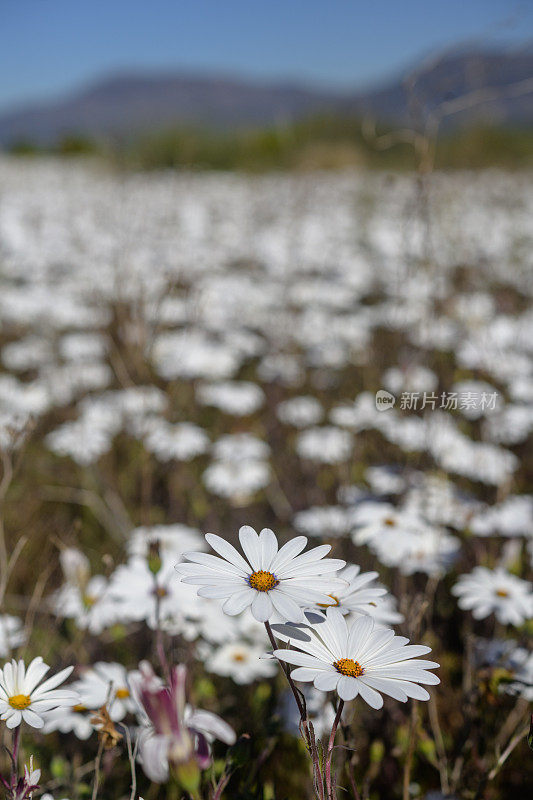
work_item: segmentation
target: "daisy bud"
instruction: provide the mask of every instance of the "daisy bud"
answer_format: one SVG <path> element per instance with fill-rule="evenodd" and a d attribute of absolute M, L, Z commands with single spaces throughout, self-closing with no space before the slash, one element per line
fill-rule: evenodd
<path fill-rule="evenodd" d="M 157 539 L 149 543 L 148 552 L 148 566 L 153 575 L 157 575 L 161 568 L 162 562 L 160 552 L 160 543 Z"/>

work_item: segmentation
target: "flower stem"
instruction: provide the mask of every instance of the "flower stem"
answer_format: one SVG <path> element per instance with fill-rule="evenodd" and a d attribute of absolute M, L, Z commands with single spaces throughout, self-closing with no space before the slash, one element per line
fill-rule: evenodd
<path fill-rule="evenodd" d="M 291 677 L 289 668 L 285 663 L 278 660 L 283 670 L 296 701 L 301 718 L 303 723 L 306 723 L 307 715 L 305 700 L 295 685 Z M 271 643 L 275 651 L 278 646 L 268 620 L 264 624 Z"/>
<path fill-rule="evenodd" d="M 154 583 L 155 609 L 155 648 L 164 676 L 168 683 L 170 683 L 170 668 L 167 660 L 166 655 L 160 621 L 161 613 L 161 597 L 159 591 L 159 587 L 156 573 L 153 577 Z"/>
<path fill-rule="evenodd" d="M 320 768 L 320 759 L 314 735 L 307 716 L 307 710 L 304 696 L 296 687 L 290 675 L 290 669 L 288 665 L 278 659 L 278 662 L 282 668 L 291 689 L 297 705 L 301 720 L 300 730 L 305 741 L 312 761 L 314 782 L 316 790 L 319 800 L 326 800 L 324 792 L 323 780 Z M 270 625 L 268 621 L 265 621 L 265 627 L 274 651 L 278 646 Z"/>
<path fill-rule="evenodd" d="M 21 724 L 15 728 L 13 736 L 12 763 L 12 785 L 15 784 L 18 777 L 18 755 L 20 742 L 21 730 Z"/>
<path fill-rule="evenodd" d="M 337 730 L 341 717 L 344 706 L 344 700 L 340 699 L 335 718 L 332 727 L 329 739 L 325 763 L 325 777 L 327 796 L 328 800 L 334 800 L 335 794 L 335 788 L 331 780 L 331 767 L 334 745 L 335 738 Z"/>

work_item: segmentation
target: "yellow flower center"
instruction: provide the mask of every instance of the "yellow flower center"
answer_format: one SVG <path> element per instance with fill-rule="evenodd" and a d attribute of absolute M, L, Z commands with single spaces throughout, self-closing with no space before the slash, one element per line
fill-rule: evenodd
<path fill-rule="evenodd" d="M 258 591 L 265 592 L 269 591 L 277 586 L 279 582 L 273 573 L 264 570 L 260 570 L 251 574 L 248 579 L 250 587 Z"/>
<path fill-rule="evenodd" d="M 340 605 L 340 600 L 335 596 L 331 594 L 327 595 L 333 600 L 333 603 L 318 603 L 318 606 L 325 608 L 332 607 L 336 607 Z"/>
<path fill-rule="evenodd" d="M 31 698 L 27 695 L 19 694 L 10 697 L 8 701 L 13 708 L 17 710 L 23 710 L 30 706 L 31 702 Z"/>
<path fill-rule="evenodd" d="M 332 664 L 336 670 L 343 675 L 354 677 L 360 677 L 364 673 L 364 669 L 358 662 L 348 658 L 342 658 Z"/>
<path fill-rule="evenodd" d="M 383 520 L 383 521 L 386 526 L 395 526 L 396 522 L 395 522 L 394 518 L 388 517 Z"/>
<path fill-rule="evenodd" d="M 85 607 L 85 608 L 89 609 L 93 607 L 97 601 L 97 597 L 90 595 L 85 594 L 84 596 L 83 594 L 83 603 Z"/>
<path fill-rule="evenodd" d="M 156 596 L 159 598 L 163 598 L 167 596 L 168 594 L 168 590 L 163 587 L 158 587 L 155 591 Z"/>
<path fill-rule="evenodd" d="M 245 655 L 241 653 L 236 653 L 235 655 L 234 653 L 233 660 L 236 662 L 244 662 L 246 659 Z"/>
<path fill-rule="evenodd" d="M 507 591 L 503 589 L 499 589 L 497 590 L 496 591 L 496 595 L 499 597 L 508 597 L 509 595 L 508 591 Z"/>
<path fill-rule="evenodd" d="M 129 697 L 130 697 L 130 693 L 128 689 L 126 688 L 118 688 L 116 692 L 116 698 L 121 699 L 125 699 Z"/>
<path fill-rule="evenodd" d="M 85 705 L 81 704 L 77 704 L 72 707 L 72 711 L 76 713 L 81 713 L 85 711 L 87 711 L 87 707 Z"/>

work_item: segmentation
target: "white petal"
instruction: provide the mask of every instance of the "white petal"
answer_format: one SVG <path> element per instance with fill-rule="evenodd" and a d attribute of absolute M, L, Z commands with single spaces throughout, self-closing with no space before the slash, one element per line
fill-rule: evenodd
<path fill-rule="evenodd" d="M 202 597 L 213 599 L 221 599 L 226 598 L 239 591 L 242 589 L 242 585 L 228 584 L 230 585 L 222 584 L 224 585 L 214 586 L 210 585 L 202 586 L 197 590 L 197 594 Z"/>
<path fill-rule="evenodd" d="M 270 597 L 274 607 L 287 622 L 301 622 L 305 621 L 302 609 L 300 607 L 295 601 L 284 592 L 277 589 L 270 592 Z"/>
<path fill-rule="evenodd" d="M 226 572 L 233 575 L 245 576 L 249 574 L 249 570 L 246 571 L 223 559 L 208 553 L 193 552 L 183 554 L 190 562 L 200 564 L 216 571 Z M 181 565 L 176 565 L 177 569 Z"/>
<path fill-rule="evenodd" d="M 243 570 L 248 575 L 250 571 L 250 567 L 234 547 L 228 542 L 221 537 L 215 534 L 206 534 L 205 539 L 216 552 L 235 566 Z"/>
<path fill-rule="evenodd" d="M 224 612 L 231 616 L 241 613 L 246 608 L 251 605 L 255 597 L 255 592 L 250 588 L 246 588 L 240 592 L 236 592 L 229 597 L 223 605 Z"/>
<path fill-rule="evenodd" d="M 300 667 L 291 671 L 291 679 L 302 682 L 309 682 L 314 680 L 317 676 L 317 670 L 315 669 L 304 667 Z"/>
<path fill-rule="evenodd" d="M 234 586 L 240 586 L 241 588 L 248 583 L 244 577 L 232 576 L 228 574 L 217 574 L 210 570 L 210 573 L 205 575 L 199 575 L 182 578 L 182 583 L 193 585 L 207 585 Z"/>
<path fill-rule="evenodd" d="M 348 637 L 348 650 L 352 658 L 358 658 L 363 659 L 365 648 L 369 641 L 374 628 L 374 622 L 372 618 L 367 616 L 363 616 L 356 619 L 351 625 Z"/>
<path fill-rule="evenodd" d="M 17 688 L 15 684 L 15 673 L 11 662 L 7 662 L 4 666 L 3 671 L 3 679 L 6 689 L 8 696 L 12 696 L 18 693 Z"/>
<path fill-rule="evenodd" d="M 6 726 L 10 729 L 14 728 L 20 725 L 22 720 L 22 715 L 20 711 L 16 710 L 13 714 L 6 718 Z"/>
<path fill-rule="evenodd" d="M 317 627 L 316 631 L 319 636 L 335 658 L 334 660 L 347 655 L 348 632 L 345 620 L 343 614 L 336 608 L 328 608 L 326 614 L 326 622 Z"/>
<path fill-rule="evenodd" d="M 345 562 L 340 561 L 336 559 L 325 559 L 318 561 L 314 561 L 297 566 L 293 566 L 293 564 L 288 564 L 279 575 L 284 579 L 288 579 L 293 577 L 304 578 L 309 575 L 323 575 L 326 573 L 334 572 L 341 568 Z"/>
<path fill-rule="evenodd" d="M 367 667 L 367 674 L 373 677 L 382 678 L 387 678 L 414 681 L 432 685 L 436 685 L 440 683 L 439 677 L 430 672 L 426 672 L 422 669 L 418 670 L 414 668 L 409 668 L 403 669 L 401 663 L 398 665 L 393 664 L 388 668 L 379 668 Z"/>
<path fill-rule="evenodd" d="M 406 645 L 396 649 L 394 640 L 392 640 L 390 647 L 385 648 L 376 656 L 367 660 L 368 665 L 377 666 L 383 664 L 389 664 L 409 660 L 418 656 L 423 655 L 431 651 L 431 648 L 420 645 Z"/>
<path fill-rule="evenodd" d="M 23 693 L 30 695 L 49 669 L 49 666 L 44 663 L 42 657 L 35 657 L 29 665 L 26 672 L 24 686 L 25 692 Z"/>
<path fill-rule="evenodd" d="M 236 735 L 232 728 L 223 720 L 215 714 L 211 712 L 203 710 L 195 710 L 190 716 L 187 721 L 189 726 L 199 731 L 211 734 L 221 741 L 230 745 L 235 743 Z"/>
<path fill-rule="evenodd" d="M 259 535 L 260 553 L 260 569 L 270 571 L 271 569 L 271 565 L 278 551 L 278 544 L 277 539 L 274 533 L 271 529 L 265 528 L 261 530 Z"/>
<path fill-rule="evenodd" d="M 327 671 L 323 671 L 314 679 L 314 685 L 317 690 L 324 691 L 331 691 L 335 690 L 340 679 L 340 675 L 335 669 L 333 672 Z"/>
<path fill-rule="evenodd" d="M 287 564 L 291 561 L 303 550 L 307 543 L 307 538 L 304 536 L 297 536 L 280 548 L 271 565 L 271 570 L 277 574 Z"/>
<path fill-rule="evenodd" d="M 302 667 L 306 667 L 319 670 L 322 669 L 328 669 L 331 665 L 328 664 L 319 660 L 313 656 L 295 650 L 283 649 L 274 650 L 274 655 L 281 660 L 287 663 Z"/>
<path fill-rule="evenodd" d="M 290 560 L 290 563 L 287 562 L 287 569 L 296 568 L 304 564 L 308 564 L 312 562 L 317 561 L 323 558 L 331 551 L 331 545 L 320 545 Z M 279 574 L 282 575 L 284 570 L 278 567 Z"/>
<path fill-rule="evenodd" d="M 394 631 L 390 629 L 378 630 L 375 627 L 372 634 L 368 639 L 365 647 L 358 652 L 359 658 L 363 660 L 368 665 L 374 657 L 377 657 L 392 641 L 395 637 Z"/>
<path fill-rule="evenodd" d="M 378 709 L 383 706 L 383 699 L 380 694 L 365 683 L 360 680 L 358 681 L 359 687 L 359 692 L 362 698 L 373 708 Z"/>
<path fill-rule="evenodd" d="M 299 586 L 294 584 L 291 580 L 280 582 L 280 588 L 297 602 L 301 605 L 310 606 L 314 606 L 322 603 L 328 606 L 331 602 L 331 596 L 334 592 L 324 592 L 315 591 L 307 586 Z"/>
<path fill-rule="evenodd" d="M 383 693 L 388 695 L 401 702 L 407 702 L 408 696 L 402 688 L 400 683 L 389 679 L 383 679 L 368 675 L 363 675 L 359 680 L 369 686 Z"/>
<path fill-rule="evenodd" d="M 268 595 L 268 592 L 256 592 L 256 596 L 252 603 L 252 615 L 260 622 L 266 622 L 272 614 L 273 610 L 272 603 Z"/>
<path fill-rule="evenodd" d="M 250 526 L 242 526 L 239 530 L 239 540 L 244 553 L 254 571 L 257 571 L 261 569 L 261 549 L 258 535 L 254 529 Z"/>
<path fill-rule="evenodd" d="M 29 707 L 21 712 L 22 714 L 22 719 L 28 724 L 35 728 L 42 728 L 44 725 L 44 720 L 33 711 Z"/>
<path fill-rule="evenodd" d="M 45 693 L 53 689 L 65 681 L 67 677 L 71 674 L 74 668 L 73 666 L 69 666 L 49 678 L 36 689 L 32 695 L 32 699 L 40 697 Z"/>
<path fill-rule="evenodd" d="M 360 690 L 360 686 L 355 678 L 349 676 L 341 675 L 337 685 L 337 692 L 340 698 L 346 701 L 350 701 L 356 697 Z"/>

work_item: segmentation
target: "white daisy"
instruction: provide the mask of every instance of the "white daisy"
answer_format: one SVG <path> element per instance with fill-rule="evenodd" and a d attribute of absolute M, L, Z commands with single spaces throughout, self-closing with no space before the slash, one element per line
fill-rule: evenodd
<path fill-rule="evenodd" d="M 396 598 L 389 594 L 379 599 L 379 604 L 366 606 L 365 613 L 373 618 L 378 625 L 389 626 L 402 623 L 405 619 L 404 615 L 398 611 Z"/>
<path fill-rule="evenodd" d="M 311 396 L 298 396 L 285 401 L 279 404 L 276 412 L 279 420 L 285 424 L 294 426 L 300 428 L 315 425 L 321 421 L 324 415 L 323 409 L 319 401 L 315 398 Z"/>
<path fill-rule="evenodd" d="M 229 381 L 220 383 L 204 384 L 197 387 L 196 396 L 201 404 L 215 407 L 226 413 L 238 416 L 246 416 L 253 413 L 263 405 L 265 396 L 261 388 L 252 382 L 244 381 Z"/>
<path fill-rule="evenodd" d="M 408 645 L 409 639 L 395 635 L 393 630 L 375 626 L 374 620 L 367 616 L 361 616 L 348 626 L 342 613 L 337 608 L 328 608 L 325 623 L 309 627 L 311 642 L 293 641 L 298 650 L 280 649 L 273 652 L 278 659 L 297 666 L 290 675 L 295 681 L 314 682 L 315 688 L 321 691 L 336 691 L 341 699 L 347 701 L 352 700 L 359 695 L 373 708 L 381 708 L 383 704 L 382 692 L 404 703 L 409 697 L 420 700 L 429 700 L 429 693 L 418 684 L 439 684 L 439 678 L 427 670 L 439 667 L 436 662 L 416 658 L 429 652 L 431 648 L 420 645 Z"/>
<path fill-rule="evenodd" d="M 356 565 L 348 565 L 337 576 L 346 582 L 346 585 L 335 594 L 330 595 L 330 601 L 326 607 L 337 607 L 344 615 L 352 612 L 367 613 L 369 607 L 374 607 L 387 592 L 386 588 L 379 586 L 369 586 L 378 576 L 377 572 L 360 573 L 360 567 Z M 319 608 L 324 608 L 324 604 L 318 604 Z"/>
<path fill-rule="evenodd" d="M 61 618 L 74 619 L 78 628 L 88 631 L 92 634 L 99 634 L 106 628 L 111 626 L 116 620 L 117 615 L 114 603 L 106 597 L 108 582 L 104 576 L 96 575 L 91 577 L 84 587 L 67 582 L 53 595 L 51 603 L 54 613 Z"/>
<path fill-rule="evenodd" d="M 242 526 L 239 531 L 239 539 L 247 561 L 238 552 L 232 545 L 217 535 L 207 534 L 206 539 L 211 546 L 222 558 L 218 558 L 210 554 L 194 553 L 184 554 L 193 563 L 176 565 L 176 569 L 182 576 L 184 582 L 199 585 L 198 594 L 204 597 L 224 599 L 223 611 L 231 615 L 239 614 L 250 606 L 254 617 L 261 622 L 266 622 L 277 612 L 286 620 L 301 622 L 305 620 L 302 608 L 321 603 L 329 604 L 330 594 L 345 586 L 344 582 L 330 575 L 346 565 L 343 560 L 323 558 L 331 549 L 331 545 L 321 545 L 299 556 L 307 543 L 307 538 L 302 536 L 296 537 L 279 549 L 277 539 L 272 530 L 263 528 L 259 536 L 251 526 Z"/>
<path fill-rule="evenodd" d="M 266 461 L 250 461 L 215 461 L 204 471 L 203 481 L 207 489 L 212 493 L 231 500 L 235 505 L 247 505 L 254 494 L 269 484 L 270 480 L 270 467 Z"/>
<path fill-rule="evenodd" d="M 80 703 L 67 708 L 56 709 L 47 713 L 43 730 L 43 733 L 47 734 L 56 731 L 63 733 L 73 733 L 79 740 L 87 740 L 96 729 L 90 721 L 95 711 L 90 711 L 84 704 Z"/>
<path fill-rule="evenodd" d="M 7 662 L 0 672 L 0 718 L 5 721 L 8 728 L 16 728 L 23 721 L 35 728 L 42 728 L 46 717 L 45 713 L 55 708 L 72 705 L 77 702 L 77 695 L 71 690 L 57 690 L 56 687 L 63 683 L 73 670 L 72 666 L 66 668 L 40 684 L 40 682 L 49 669 L 41 657 L 36 657 L 30 664 L 26 670 L 23 660 Z"/>
<path fill-rule="evenodd" d="M 198 530 L 180 523 L 135 528 L 129 535 L 127 543 L 128 555 L 148 559 L 150 544 L 157 543 L 161 557 L 165 561 L 175 561 L 180 559 L 183 552 L 193 547 L 201 549 L 205 546 L 203 537 Z"/>
<path fill-rule="evenodd" d="M 276 671 L 276 663 L 271 659 L 262 658 L 265 652 L 265 645 L 251 644 L 241 640 L 237 642 L 228 642 L 207 655 L 203 662 L 205 668 L 208 672 L 231 678 L 237 684 L 249 684 L 260 678 L 271 677 Z M 264 635 L 266 629 L 262 628 Z"/>
<path fill-rule="evenodd" d="M 377 495 L 394 495 L 399 494 L 404 490 L 406 482 L 404 476 L 397 470 L 392 467 L 386 466 L 373 466 L 367 468 L 365 472 L 365 478 L 373 493 Z"/>
<path fill-rule="evenodd" d="M 533 593 L 531 584 L 500 568 L 493 570 L 478 565 L 470 574 L 462 575 L 452 589 L 452 593 L 459 597 L 458 604 L 461 609 L 471 610 L 475 619 L 482 619 L 494 613 L 501 624 L 521 625 L 533 617 Z"/>
<path fill-rule="evenodd" d="M 326 464 L 337 464 L 347 461 L 350 457 L 353 446 L 353 439 L 351 434 L 334 426 L 311 427 L 298 435 L 296 442 L 296 451 L 300 457 L 308 460 Z"/>
<path fill-rule="evenodd" d="M 145 447 L 149 452 L 153 453 L 158 460 L 165 462 L 173 460 L 182 461 L 189 461 L 199 455 L 205 453 L 209 446 L 209 438 L 203 429 L 190 422 L 182 422 L 175 424 L 170 423 L 163 419 L 155 417 L 146 420 L 143 426 L 143 438 Z"/>
<path fill-rule="evenodd" d="M 294 527 L 299 531 L 310 536 L 318 537 L 333 538 L 342 536 L 352 529 L 352 524 L 350 511 L 341 506 L 313 506 L 313 507 L 300 511 L 294 516 L 293 521 Z"/>
<path fill-rule="evenodd" d="M 97 662 L 93 667 L 87 669 L 79 680 L 75 682 L 74 686 L 80 698 L 80 703 L 75 707 L 75 711 L 81 712 L 82 708 L 96 710 L 107 702 L 110 716 L 113 721 L 121 721 L 128 712 L 133 712 L 137 709 L 130 690 L 128 672 L 123 665 L 113 662 Z"/>
<path fill-rule="evenodd" d="M 379 542 L 391 531 L 396 538 L 405 533 L 410 533 L 415 529 L 423 529 L 427 527 L 420 518 L 397 509 L 392 504 L 370 500 L 361 502 L 352 510 L 352 525 L 354 529 L 352 533 L 352 539 L 355 545 Z"/>
<path fill-rule="evenodd" d="M 501 503 L 481 510 L 473 518 L 470 525 L 471 530 L 474 535 L 481 536 L 499 535 L 512 537 L 519 536 L 533 537 L 533 495 L 512 495 Z"/>
<path fill-rule="evenodd" d="M 26 638 L 23 624 L 21 620 L 11 615 L 5 614 L 0 615 L 0 656 L 5 657 L 11 654 L 11 651 L 25 642 Z"/>
<path fill-rule="evenodd" d="M 196 598 L 192 592 L 175 580 L 174 563 L 169 563 L 165 558 L 156 576 L 150 571 L 147 561 L 143 558 L 131 557 L 127 563 L 119 566 L 112 575 L 109 582 L 108 599 L 115 605 L 117 619 L 125 623 L 144 620 L 150 628 L 155 629 L 159 626 L 165 629 L 178 627 L 188 610 L 193 607 Z"/>

